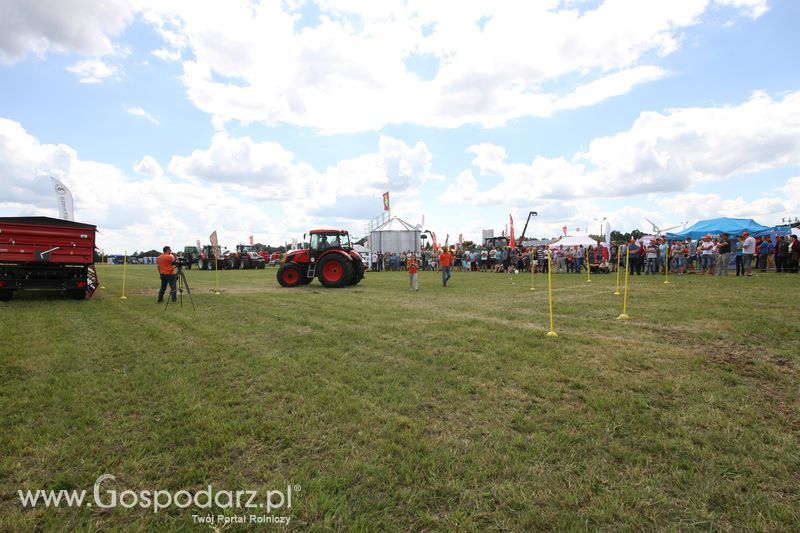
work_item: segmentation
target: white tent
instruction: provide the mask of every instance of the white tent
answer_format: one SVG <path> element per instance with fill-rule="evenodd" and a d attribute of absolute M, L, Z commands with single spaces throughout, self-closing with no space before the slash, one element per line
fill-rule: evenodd
<path fill-rule="evenodd" d="M 563 245 L 565 248 L 582 246 L 586 248 L 590 246 L 597 247 L 599 243 L 585 235 L 576 235 L 564 237 L 559 240 L 549 244 L 549 248 L 554 249 Z"/>
<path fill-rule="evenodd" d="M 418 253 L 420 249 L 420 240 L 421 230 L 397 217 L 393 217 L 385 223 L 370 232 L 370 249 L 375 252 L 386 253 L 399 253 L 408 251 L 412 251 Z"/>
<path fill-rule="evenodd" d="M 796 235 L 800 238 L 800 228 L 796 227 L 795 227 L 791 229 L 791 234 Z"/>

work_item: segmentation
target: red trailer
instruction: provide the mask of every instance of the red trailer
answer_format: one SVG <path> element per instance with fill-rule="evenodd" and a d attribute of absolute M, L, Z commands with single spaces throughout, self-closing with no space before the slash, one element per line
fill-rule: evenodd
<path fill-rule="evenodd" d="M 76 299 L 90 298 L 98 284 L 94 260 L 96 226 L 48 217 L 0 217 L 0 301 L 10 300 L 15 290 L 54 290 L 61 291 Z"/>

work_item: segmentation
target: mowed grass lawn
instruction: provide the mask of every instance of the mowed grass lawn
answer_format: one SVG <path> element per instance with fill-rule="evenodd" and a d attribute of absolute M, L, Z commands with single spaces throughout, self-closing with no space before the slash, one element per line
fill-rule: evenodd
<path fill-rule="evenodd" d="M 297 289 L 281 289 L 274 271 L 220 272 L 222 294 L 214 295 L 214 272 L 187 271 L 197 309 L 156 306 L 157 275 L 153 266 L 128 266 L 127 300 L 120 300 L 122 267 L 102 265 L 99 273 L 106 288 L 84 303 L 30 293 L 0 305 L 0 530 L 188 530 L 204 528 L 191 519 L 206 510 L 80 507 L 22 509 L 18 489 L 91 489 L 100 474 L 114 474 L 104 489 L 155 490 L 273 490 L 298 485 L 291 507 L 274 513 L 291 517 L 290 530 L 472 530 L 615 529 L 792 530 L 800 524 L 799 275 L 760 275 L 753 278 L 685 276 L 632 278 L 628 322 L 616 320 L 623 303 L 613 292 L 615 276 L 553 275 L 557 339 L 548 338 L 546 277 L 537 274 L 532 292 L 529 275 L 455 273 L 447 289 L 441 289 L 440 273 L 422 272 L 420 293 L 409 293 L 405 273 L 370 273 L 358 287 L 326 290 L 317 283 Z M 213 512 L 239 516 L 247 509 Z"/>

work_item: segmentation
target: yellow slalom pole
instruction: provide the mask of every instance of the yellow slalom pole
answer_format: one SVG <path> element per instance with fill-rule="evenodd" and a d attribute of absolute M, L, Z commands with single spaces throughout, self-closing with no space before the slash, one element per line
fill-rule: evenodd
<path fill-rule="evenodd" d="M 551 256 L 549 248 L 547 252 L 548 270 L 548 284 L 549 306 L 549 311 L 550 329 L 546 335 L 546 336 L 551 337 L 558 337 L 558 334 L 554 331 L 553 309 L 552 286 L 552 273 Z"/>
<path fill-rule="evenodd" d="M 618 320 L 627 320 L 630 318 L 627 312 L 627 304 L 628 286 L 630 267 L 630 249 L 626 245 L 626 267 L 625 282 L 624 291 L 623 306 L 623 310 L 622 314 L 617 317 Z"/>
<path fill-rule="evenodd" d="M 591 283 L 590 274 L 591 268 L 591 264 L 590 262 L 588 248 L 585 250 L 585 254 L 587 273 L 587 280 L 585 280 L 589 283 Z"/>
<path fill-rule="evenodd" d="M 215 291 L 215 295 L 217 295 L 221 294 L 219 290 L 219 273 L 217 255 L 215 252 L 215 282 L 216 286 Z"/>
<path fill-rule="evenodd" d="M 619 247 L 617 247 L 617 266 L 616 287 L 616 291 L 615 289 L 614 295 L 619 295 L 621 294 L 619 289 L 620 285 L 620 271 L 621 259 L 621 255 L 619 251 Z M 626 267 L 627 269 L 627 264 Z"/>
<path fill-rule="evenodd" d="M 535 291 L 534 284 L 534 277 L 535 269 L 534 260 L 535 254 L 532 250 L 531 255 L 530 265 L 531 267 L 531 284 L 530 291 Z"/>
<path fill-rule="evenodd" d="M 670 284 L 670 282 L 668 278 L 669 272 L 669 243 L 667 240 L 666 244 L 665 263 L 665 279 L 664 284 Z"/>
<path fill-rule="evenodd" d="M 127 260 L 127 252 L 125 249 L 125 253 L 123 261 L 123 269 L 122 290 L 122 294 L 120 298 L 120 299 L 125 300 L 128 298 L 125 295 L 126 274 Z"/>

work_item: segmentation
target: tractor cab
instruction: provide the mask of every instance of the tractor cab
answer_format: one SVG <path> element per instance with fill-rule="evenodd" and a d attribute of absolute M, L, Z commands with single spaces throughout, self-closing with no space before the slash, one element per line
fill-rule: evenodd
<path fill-rule="evenodd" d="M 312 230 L 310 235 L 309 248 L 313 255 L 316 255 L 330 249 L 339 249 L 350 250 L 352 247 L 350 241 L 349 232 L 338 230 Z"/>

